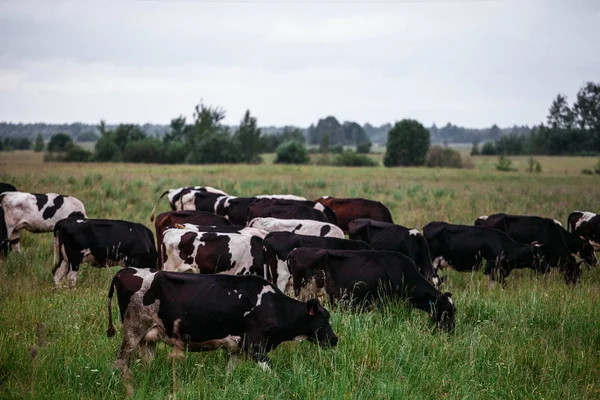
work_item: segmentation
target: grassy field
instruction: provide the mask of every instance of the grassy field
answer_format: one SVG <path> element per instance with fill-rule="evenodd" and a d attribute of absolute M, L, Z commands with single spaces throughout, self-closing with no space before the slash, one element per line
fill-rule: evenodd
<path fill-rule="evenodd" d="M 305 342 L 284 344 L 270 354 L 275 367 L 272 373 L 264 373 L 251 362 L 243 362 L 230 374 L 224 373 L 228 355 L 223 351 L 189 355 L 176 363 L 177 398 L 194 399 L 487 399 L 599 399 L 600 394 L 600 270 L 585 270 L 578 286 L 568 288 L 556 272 L 540 278 L 527 271 L 511 274 L 506 287 L 489 290 L 486 276 L 449 271 L 447 290 L 452 291 L 457 309 L 457 331 L 450 335 L 434 331 L 426 313 L 393 303 L 383 310 L 363 312 L 332 311 L 332 325 L 341 340 L 337 348 L 324 350 Z M 536 157 L 542 163 L 542 174 L 525 174 L 526 158 L 513 158 L 517 172 L 497 172 L 494 167 L 497 158 L 475 158 L 474 170 L 450 170 L 415 168 L 339 168 L 308 166 L 241 165 L 179 166 L 119 164 L 44 164 L 40 154 L 29 152 L 0 153 L 0 179 L 25 191 L 70 193 L 83 201 L 90 217 L 132 220 L 153 227 L 148 219 L 153 203 L 165 189 L 187 185 L 210 185 L 235 195 L 270 193 L 292 193 L 314 198 L 324 195 L 347 197 L 359 196 L 379 200 L 388 205 L 397 223 L 421 229 L 428 221 L 439 220 L 471 224 L 477 216 L 498 212 L 544 215 L 566 222 L 566 216 L 575 209 L 598 211 L 600 194 L 599 178 L 580 174 L 581 169 L 592 167 L 596 159 Z M 52 290 L 52 235 L 24 233 L 22 237 L 23 254 L 12 254 L 0 264 L 0 398 L 73 399 L 120 399 L 126 395 L 119 373 L 112 367 L 120 342 L 121 324 L 117 323 L 118 336 L 106 339 L 106 296 L 110 279 L 117 269 L 95 269 L 83 265 L 76 290 Z M 133 369 L 135 399 L 164 399 L 172 395 L 172 365 L 167 347 L 159 345 L 157 359 L 149 365 L 137 362 Z M 43 321 L 46 325 L 44 344 L 32 360 L 31 347 L 36 344 L 36 326 Z M 158 210 L 169 209 L 165 200 Z"/>

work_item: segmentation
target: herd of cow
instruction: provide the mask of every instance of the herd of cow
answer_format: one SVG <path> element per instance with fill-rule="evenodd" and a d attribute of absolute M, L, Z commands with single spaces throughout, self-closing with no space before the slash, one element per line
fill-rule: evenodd
<path fill-rule="evenodd" d="M 156 236 L 144 225 L 128 221 L 88 218 L 83 203 L 70 195 L 21 193 L 10 184 L 0 184 L 0 254 L 6 256 L 11 248 L 20 251 L 19 230 L 54 233 L 54 285 L 59 286 L 66 276 L 70 288 L 75 286 L 80 263 L 96 266 L 122 265 L 110 284 L 108 299 L 108 336 L 114 335 L 111 302 L 116 290 L 123 329 L 123 339 L 117 361 L 125 373 L 138 349 L 142 356 L 153 356 L 157 340 L 198 352 L 226 347 L 233 356 L 241 351 L 263 366 L 270 365 L 267 353 L 285 341 L 303 338 L 323 346 L 335 346 L 338 340 L 329 323 L 329 314 L 319 300 L 327 299 L 331 304 L 342 302 L 350 306 L 379 304 L 383 298 L 400 298 L 430 315 L 435 325 L 444 331 L 453 331 L 455 324 L 455 308 L 451 293 L 439 291 L 446 277 L 438 276 L 438 269 L 449 266 L 458 271 L 482 270 L 493 281 L 504 283 L 512 269 L 530 268 L 544 274 L 556 266 L 568 283 L 577 283 L 581 274 L 581 263 L 596 266 L 595 251 L 600 250 L 600 216 L 589 212 L 572 212 L 568 218 L 568 231 L 556 220 L 541 217 L 498 214 L 478 218 L 473 226 L 431 222 L 420 231 L 394 224 L 389 210 L 381 203 L 365 199 L 320 198 L 315 201 L 292 195 L 231 196 L 213 187 L 186 187 L 164 191 L 154 206 L 151 221 L 159 201 L 166 195 L 172 210 L 158 215 L 155 221 Z"/>

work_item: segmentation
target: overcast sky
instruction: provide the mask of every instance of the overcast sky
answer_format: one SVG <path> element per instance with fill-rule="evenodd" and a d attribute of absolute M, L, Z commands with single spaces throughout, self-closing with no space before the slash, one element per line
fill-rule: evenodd
<path fill-rule="evenodd" d="M 106 122 L 166 123 L 180 114 L 190 117 L 195 106 L 202 98 L 206 104 L 223 106 L 227 113 L 226 124 L 237 124 L 247 108 L 258 118 L 259 125 L 291 125 L 306 126 L 328 115 L 361 123 L 381 124 L 414 117 L 426 125 L 451 123 L 471 127 L 538 123 L 544 120 L 554 95 L 564 92 L 571 103 L 583 82 L 600 78 L 600 0 L 476 0 L 318 1 L 260 0 L 184 1 L 156 0 L 106 1 L 0 0 L 0 120 L 16 122 Z"/>

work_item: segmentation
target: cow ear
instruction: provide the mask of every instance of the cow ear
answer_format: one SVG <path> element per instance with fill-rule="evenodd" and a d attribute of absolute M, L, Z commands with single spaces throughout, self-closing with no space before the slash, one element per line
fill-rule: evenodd
<path fill-rule="evenodd" d="M 319 301 L 315 299 L 312 299 L 308 301 L 306 306 L 307 314 L 313 316 L 318 312 L 319 306 L 320 305 Z"/>
<path fill-rule="evenodd" d="M 452 297 L 452 293 L 450 292 L 444 292 L 443 294 L 448 297 L 450 298 Z"/>
<path fill-rule="evenodd" d="M 531 242 L 531 247 L 539 248 L 545 246 L 537 241 L 533 241 L 535 242 Z"/>

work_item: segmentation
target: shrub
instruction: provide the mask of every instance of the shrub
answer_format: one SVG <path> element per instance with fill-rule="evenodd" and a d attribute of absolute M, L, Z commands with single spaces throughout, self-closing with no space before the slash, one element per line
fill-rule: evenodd
<path fill-rule="evenodd" d="M 351 150 L 346 150 L 342 153 L 337 155 L 334 161 L 334 165 L 341 166 L 350 166 L 354 167 L 365 166 L 371 167 L 379 164 L 367 156 L 363 154 L 359 154 Z"/>
<path fill-rule="evenodd" d="M 593 170 L 589 169 L 584 169 L 580 172 L 582 172 L 582 174 L 590 175 L 594 175 L 595 172 Z"/>
<path fill-rule="evenodd" d="M 143 163 L 156 163 L 161 161 L 163 151 L 161 142 L 159 140 L 151 138 L 147 138 L 142 140 L 132 141 L 127 143 L 122 153 L 122 160 L 126 162 Z"/>
<path fill-rule="evenodd" d="M 50 140 L 48 144 L 47 148 L 49 152 L 61 152 L 66 150 L 68 145 L 73 143 L 73 141 L 69 135 L 63 133 L 59 133 L 51 136 Z"/>
<path fill-rule="evenodd" d="M 36 137 L 34 145 L 34 151 L 37 152 L 41 152 L 44 150 L 45 144 L 44 139 L 42 134 L 38 134 Z"/>
<path fill-rule="evenodd" d="M 474 141 L 476 142 L 473 142 L 470 155 L 472 156 L 476 156 L 481 154 L 479 147 L 479 145 L 478 141 Z"/>
<path fill-rule="evenodd" d="M 600 174 L 600 157 L 597 161 L 597 162 L 594 167 L 594 170 L 596 174 Z"/>
<path fill-rule="evenodd" d="M 431 167 L 435 167 L 462 168 L 462 161 L 461 156 L 459 152 L 447 147 L 437 146 L 432 146 L 427 153 L 426 166 Z"/>
<path fill-rule="evenodd" d="M 309 160 L 308 152 L 305 145 L 296 141 L 287 141 L 278 146 L 276 153 L 277 155 L 274 163 L 301 164 L 306 164 Z"/>
<path fill-rule="evenodd" d="M 494 142 L 487 142 L 482 146 L 481 153 L 483 155 L 496 155 L 497 153 L 496 146 L 495 148 Z"/>
<path fill-rule="evenodd" d="M 533 173 L 533 172 L 538 173 L 540 173 L 542 170 L 541 164 L 536 160 L 531 157 L 528 160 L 528 164 L 526 168 L 526 172 Z"/>
<path fill-rule="evenodd" d="M 116 162 L 120 160 L 120 149 L 116 142 L 112 139 L 111 135 L 106 134 L 101 137 L 95 144 L 95 156 L 96 160 L 100 161 L 111 162 Z"/>
<path fill-rule="evenodd" d="M 500 171 L 515 171 L 512 167 L 512 161 L 508 158 L 503 155 L 501 155 L 496 165 L 496 169 Z"/>
<path fill-rule="evenodd" d="M 399 166 L 416 166 L 425 165 L 426 155 L 430 145 L 430 133 L 422 124 L 415 120 L 405 119 L 396 123 L 389 132 L 386 147 L 386 151 L 384 159 L 384 165 L 388 167 Z"/>
<path fill-rule="evenodd" d="M 44 162 L 89 162 L 93 160 L 94 156 L 92 152 L 88 151 L 77 145 L 71 142 L 67 147 L 64 152 L 48 152 L 44 154 Z"/>
<path fill-rule="evenodd" d="M 372 145 L 373 144 L 369 141 L 367 142 L 359 143 L 356 147 L 356 153 L 360 153 L 365 154 L 370 153 Z"/>
<path fill-rule="evenodd" d="M 343 145 L 339 144 L 337 145 L 331 146 L 331 153 L 336 154 L 340 154 L 344 152 L 344 148 Z"/>

